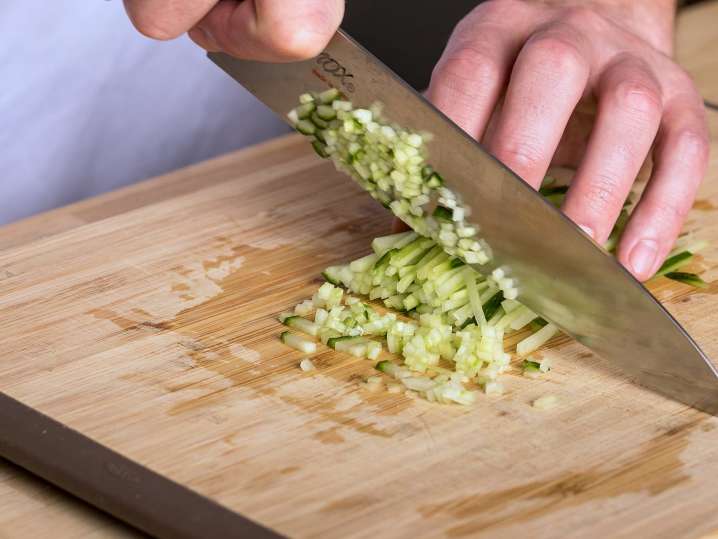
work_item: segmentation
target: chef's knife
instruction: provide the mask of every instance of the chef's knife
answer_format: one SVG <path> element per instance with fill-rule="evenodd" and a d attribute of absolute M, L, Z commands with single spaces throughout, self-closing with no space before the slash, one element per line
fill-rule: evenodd
<path fill-rule="evenodd" d="M 484 273 L 498 267 L 507 268 L 517 283 L 521 302 L 618 367 L 635 382 L 696 408 L 718 416 L 718 372 L 685 331 L 639 282 L 561 213 L 548 203 L 527 184 L 483 148 L 373 56 L 340 30 L 321 54 L 312 60 L 292 63 L 274 64 L 240 60 L 221 53 L 210 53 L 209 58 L 283 118 L 296 106 L 299 94 L 336 87 L 358 106 L 366 107 L 380 101 L 389 120 L 415 131 L 425 131 L 434 135 L 429 145 L 429 162 L 444 178 L 448 187 L 459 194 L 464 205 L 471 208 L 471 220 L 480 227 L 480 234 L 489 244 L 492 254 L 491 263 L 475 268 Z"/>

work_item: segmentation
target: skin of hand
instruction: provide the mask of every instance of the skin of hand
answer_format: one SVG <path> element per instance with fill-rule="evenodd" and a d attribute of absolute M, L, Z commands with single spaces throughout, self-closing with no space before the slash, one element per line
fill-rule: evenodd
<path fill-rule="evenodd" d="M 131 21 L 142 34 L 152 38 L 164 40 L 176 38 L 187 32 L 192 40 L 208 51 L 222 51 L 240 58 L 274 62 L 285 62 L 311 58 L 322 51 L 337 29 L 344 15 L 344 0 L 128 0 L 124 0 L 125 7 Z"/>
<path fill-rule="evenodd" d="M 554 1 L 490 0 L 478 6 L 458 24 L 434 72 L 427 95 L 432 102 L 532 186 L 538 189 L 551 163 L 577 168 L 562 210 L 600 245 L 607 239 L 643 163 L 652 157 L 651 176 L 624 232 L 617 251 L 618 259 L 641 281 L 654 275 L 675 241 L 707 167 L 709 142 L 703 102 L 689 76 L 672 60 L 674 2 L 666 0 L 618 0 Z"/>

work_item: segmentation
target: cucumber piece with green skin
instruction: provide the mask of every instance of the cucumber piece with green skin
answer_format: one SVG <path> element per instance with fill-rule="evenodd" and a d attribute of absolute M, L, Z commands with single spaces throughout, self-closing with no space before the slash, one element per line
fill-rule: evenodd
<path fill-rule="evenodd" d="M 526 359 L 522 363 L 522 368 L 524 372 L 541 373 L 540 364 L 537 362 Z"/>
<path fill-rule="evenodd" d="M 363 339 L 361 337 L 349 336 L 338 336 L 336 337 L 332 337 L 327 340 L 326 345 L 332 348 L 336 349 L 337 344 L 342 342 L 353 343 L 359 339 Z"/>
<path fill-rule="evenodd" d="M 327 346 L 328 346 L 340 352 L 345 352 L 356 357 L 365 357 L 369 340 L 364 337 L 358 336 L 343 336 L 339 337 L 331 338 L 327 341 Z"/>
<path fill-rule="evenodd" d="M 612 231 L 607 241 L 604 245 L 604 247 L 607 251 L 611 252 L 615 251 L 620 239 L 627 224 L 630 216 L 626 209 L 622 209 Z"/>
<path fill-rule="evenodd" d="M 330 121 L 336 118 L 336 111 L 331 106 L 325 105 L 319 105 L 317 108 L 316 113 L 321 119 L 326 121 Z"/>
<path fill-rule="evenodd" d="M 451 222 L 453 219 L 453 210 L 442 206 L 437 206 L 434 210 L 432 214 L 433 217 L 441 221 Z"/>
<path fill-rule="evenodd" d="M 425 263 L 419 265 L 417 272 L 417 278 L 422 281 L 426 280 L 432 273 L 434 269 L 450 259 L 450 255 L 446 254 L 440 246 L 438 246 L 438 251 L 436 255 Z"/>
<path fill-rule="evenodd" d="M 313 336 L 317 336 L 320 329 L 318 325 L 300 316 L 297 315 L 284 318 L 282 323 L 287 326 Z"/>
<path fill-rule="evenodd" d="M 537 331 L 541 329 L 543 327 L 549 323 L 544 319 L 539 317 L 533 320 L 529 323 L 529 326 L 532 331 Z"/>
<path fill-rule="evenodd" d="M 436 245 L 434 247 L 424 254 L 424 256 L 416 263 L 417 275 L 419 271 L 420 271 L 436 257 L 445 252 L 443 250 L 440 246 Z"/>
<path fill-rule="evenodd" d="M 539 189 L 539 193 L 543 196 L 546 197 L 554 195 L 564 195 L 567 193 L 569 186 L 567 185 L 560 185 L 558 186 L 543 186 Z"/>
<path fill-rule="evenodd" d="M 501 304 L 504 299 L 503 293 L 504 292 L 500 291 L 495 294 L 486 302 L 482 305 L 482 309 L 487 320 L 491 319 L 501 307 Z"/>
<path fill-rule="evenodd" d="M 311 114 L 310 119 L 313 124 L 321 130 L 322 129 L 327 129 L 329 125 L 329 123 L 319 116 L 317 112 L 316 111 Z"/>
<path fill-rule="evenodd" d="M 394 376 L 397 371 L 399 367 L 392 362 L 388 360 L 378 362 L 375 366 L 375 369 L 386 374 L 390 376 Z"/>
<path fill-rule="evenodd" d="M 400 271 L 400 278 L 396 288 L 398 293 L 405 293 L 409 287 L 413 283 L 416 278 L 416 271 L 414 270 L 406 273 L 402 277 Z"/>
<path fill-rule="evenodd" d="M 437 283 L 435 290 L 439 298 L 443 301 L 449 298 L 454 293 L 465 287 L 466 285 L 464 278 L 464 272 L 462 268 L 456 268 L 449 273 L 445 274 L 446 278 L 442 279 L 442 283 Z"/>
<path fill-rule="evenodd" d="M 441 187 L 444 183 L 443 177 L 439 174 L 437 172 L 433 172 L 426 181 L 428 186 L 432 188 L 436 188 Z"/>
<path fill-rule="evenodd" d="M 399 252 L 395 249 L 390 249 L 383 254 L 374 264 L 371 271 L 375 274 L 380 271 L 382 271 L 388 266 L 391 259 L 394 253 Z"/>
<path fill-rule="evenodd" d="M 403 246 L 406 240 L 413 241 L 417 235 L 414 233 L 409 231 L 375 238 L 372 242 L 371 246 L 374 252 L 381 257 L 385 253 L 393 248 L 397 248 Z"/>
<path fill-rule="evenodd" d="M 654 276 L 655 277 L 665 275 L 668 273 L 673 272 L 692 261 L 694 255 L 689 251 L 683 251 L 667 258 Z"/>
<path fill-rule="evenodd" d="M 470 325 L 477 325 L 476 319 L 472 316 L 464 321 L 459 327 L 460 331 L 464 329 Z"/>
<path fill-rule="evenodd" d="M 319 334 L 320 340 L 323 344 L 328 345 L 328 341 L 333 338 L 339 337 L 342 335 L 338 331 L 328 328 L 321 328 Z"/>
<path fill-rule="evenodd" d="M 304 339 L 301 337 L 288 331 L 284 331 L 280 336 L 280 340 L 286 345 L 304 353 L 315 353 L 317 348 L 315 342 Z"/>
<path fill-rule="evenodd" d="M 341 281 L 341 273 L 344 267 L 345 266 L 328 266 L 322 273 L 323 278 L 328 282 L 336 286 L 340 285 Z"/>
<path fill-rule="evenodd" d="M 297 116 L 300 119 L 305 119 L 309 118 L 314 111 L 316 107 L 315 103 L 310 102 L 301 105 L 296 108 Z"/>
<path fill-rule="evenodd" d="M 326 105 L 330 104 L 336 100 L 341 96 L 341 92 L 335 88 L 331 88 L 324 91 L 319 94 L 317 98 L 320 102 Z"/>
<path fill-rule="evenodd" d="M 665 274 L 666 278 L 676 281 L 698 288 L 708 288 L 708 285 L 701 277 L 694 273 L 682 272 L 669 272 Z"/>
<path fill-rule="evenodd" d="M 399 268 L 407 265 L 411 265 L 421 259 L 426 252 L 433 246 L 433 241 L 428 238 L 418 238 L 413 242 L 399 249 L 391 258 L 389 262 L 392 266 Z"/>
<path fill-rule="evenodd" d="M 320 140 L 316 140 L 312 142 L 312 146 L 316 153 L 322 158 L 328 158 L 329 154 L 326 149 L 326 145 L 319 141 Z"/>
<path fill-rule="evenodd" d="M 304 119 L 300 119 L 295 125 L 295 129 L 300 133 L 308 136 L 313 135 L 317 132 L 317 128 L 311 121 Z"/>

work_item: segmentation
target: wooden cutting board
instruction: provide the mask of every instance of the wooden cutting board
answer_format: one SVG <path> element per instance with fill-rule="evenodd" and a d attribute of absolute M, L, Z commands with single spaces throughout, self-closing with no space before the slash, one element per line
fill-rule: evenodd
<path fill-rule="evenodd" d="M 560 537 L 583 531 L 601 535 L 666 536 L 718 527 L 713 505 L 718 489 L 711 477 L 718 472 L 718 421 L 631 385 L 603 361 L 575 343 L 562 339 L 553 351 L 557 366 L 545 380 L 533 381 L 512 373 L 506 377 L 507 394 L 500 398 L 481 398 L 474 408 L 432 405 L 403 395 L 367 394 L 356 382 L 372 372 L 372 362 L 354 359 L 324 348 L 313 358 L 319 371 L 305 375 L 296 367 L 303 355 L 281 345 L 276 314 L 313 293 L 322 267 L 364 254 L 371 238 L 388 230 L 390 217 L 350 181 L 314 156 L 304 142 L 294 137 L 275 143 L 278 159 L 252 172 L 230 176 L 197 191 L 152 204 L 0 253 L 2 325 L 0 383 L 6 393 L 146 466 L 280 532 L 294 536 L 473 536 L 478 535 Z M 713 357 L 718 357 L 714 287 L 703 293 L 663 280 L 653 290 Z M 718 246 L 713 207 L 718 201 L 716 167 L 688 224 Z M 528 404 L 547 391 L 559 395 L 560 407 L 539 413 Z M 708 280 L 717 276 L 718 250 L 710 249 L 699 265 Z"/>
<path fill-rule="evenodd" d="M 371 364 L 325 350 L 315 357 L 319 372 L 308 376 L 296 368 L 301 355 L 285 348 L 275 340 L 281 329 L 272 316 L 313 292 L 321 268 L 366 253 L 370 238 L 386 231 L 389 218 L 346 179 L 316 159 L 300 140 L 288 138 L 239 158 L 225 158 L 159 181 L 79 206 L 59 219 L 47 219 L 46 238 L 23 245 L 5 235 L 0 260 L 1 386 L 3 391 L 141 463 L 283 533 L 294 536 L 419 536 L 562 537 L 569 536 L 694 537 L 718 527 L 714 509 L 718 421 L 634 387 L 579 345 L 559 340 L 554 371 L 541 382 L 508 375 L 503 398 L 484 398 L 472 409 L 432 405 L 403 396 L 366 394 L 356 386 L 356 377 L 371 373 Z M 704 294 L 664 280 L 653 289 L 712 357 L 718 357 L 714 287 Z M 717 246 L 718 165 L 714 150 L 709 176 L 688 225 Z M 544 413 L 530 408 L 530 400 L 549 391 L 560 396 L 561 407 Z M 708 280 L 717 278 L 718 251 L 711 248 L 697 265 Z M 718 131 L 715 114 L 711 117 L 714 139 Z M 206 179 L 203 186 L 194 179 L 201 172 Z"/>

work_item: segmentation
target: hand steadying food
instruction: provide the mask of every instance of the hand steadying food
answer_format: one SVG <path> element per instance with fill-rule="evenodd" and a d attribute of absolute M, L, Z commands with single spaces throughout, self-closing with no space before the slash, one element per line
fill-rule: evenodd
<path fill-rule="evenodd" d="M 491 0 L 480 4 L 457 26 L 433 75 L 427 95 L 436 105 L 534 187 L 538 187 L 551 163 L 576 166 L 577 172 L 562 209 L 600 244 L 606 240 L 644 160 L 653 155 L 652 177 L 624 233 L 618 249 L 618 257 L 640 280 L 652 276 L 673 245 L 705 171 L 708 157 L 708 137 L 702 102 L 689 76 L 671 59 L 675 2 L 668 0 L 633 0 L 555 1 Z M 290 61 L 314 56 L 326 45 L 342 19 L 344 4 L 341 0 L 222 0 L 124 0 L 136 28 L 153 38 L 168 39 L 186 32 L 206 50 L 223 51 L 239 57 L 270 61 Z"/>

